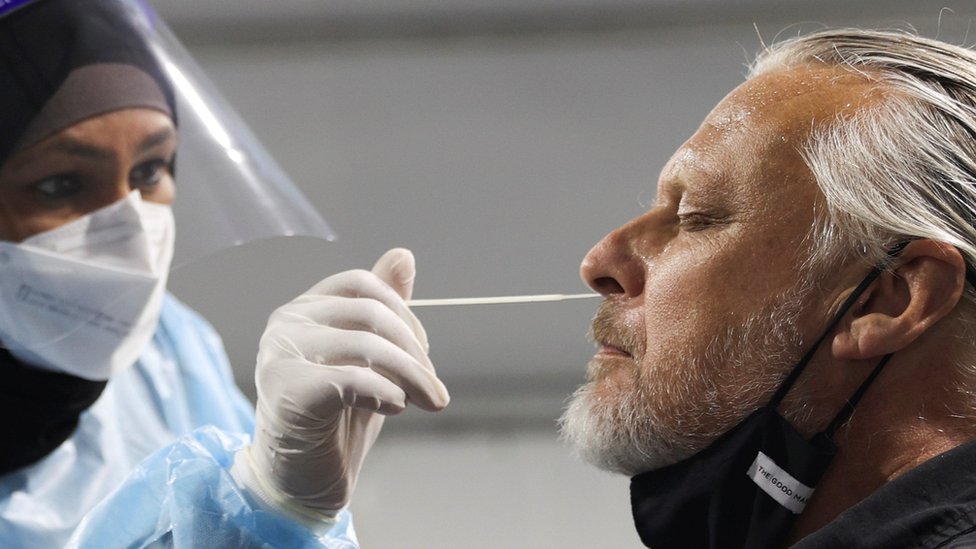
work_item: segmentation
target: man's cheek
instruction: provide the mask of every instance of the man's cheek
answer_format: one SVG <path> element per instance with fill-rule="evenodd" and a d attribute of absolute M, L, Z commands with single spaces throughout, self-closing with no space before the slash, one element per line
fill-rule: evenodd
<path fill-rule="evenodd" d="M 718 320 L 726 315 L 715 307 L 703 307 L 702 303 L 693 301 L 678 295 L 668 302 L 646 309 L 644 317 L 644 333 L 646 354 L 651 355 L 664 352 L 671 353 L 677 350 L 690 350 L 696 348 L 699 342 L 710 340 L 715 334 Z M 717 304 L 714 299 L 709 305 Z"/>

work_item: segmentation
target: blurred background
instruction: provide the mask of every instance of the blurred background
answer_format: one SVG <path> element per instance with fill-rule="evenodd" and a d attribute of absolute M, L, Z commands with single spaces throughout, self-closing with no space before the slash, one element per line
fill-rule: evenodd
<path fill-rule="evenodd" d="M 718 100 L 742 81 L 746 65 L 764 42 L 829 25 L 914 28 L 924 35 L 959 44 L 976 44 L 976 8 L 970 0 L 818 0 L 194 0 L 151 0 L 228 99 L 341 237 L 335 244 L 297 238 L 252 243 L 183 268 L 173 275 L 171 289 L 214 323 L 223 336 L 241 387 L 253 398 L 253 362 L 267 314 L 325 276 L 348 268 L 367 267 L 387 248 L 406 245 L 416 253 L 419 270 L 415 298 L 586 292 L 576 272 L 581 258 L 606 232 L 638 214 L 653 200 L 658 169 Z M 558 439 L 556 421 L 567 397 L 580 382 L 593 347 L 585 338 L 596 300 L 550 304 L 481 306 L 417 310 L 430 335 L 433 360 L 453 396 L 451 407 L 435 416 L 412 409 L 390 421 L 367 462 L 353 506 L 363 548 L 639 548 L 630 518 L 627 479 L 606 474 L 576 461 Z"/>

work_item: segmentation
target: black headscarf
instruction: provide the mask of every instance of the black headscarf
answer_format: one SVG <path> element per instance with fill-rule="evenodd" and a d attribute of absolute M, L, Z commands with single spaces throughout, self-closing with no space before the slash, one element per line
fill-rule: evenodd
<path fill-rule="evenodd" d="M 92 381 L 66 374 L 38 369 L 20 363 L 5 349 L 0 349 L 0 417 L 4 418 L 0 423 L 0 476 L 33 463 L 46 456 L 64 442 L 77 428 L 80 415 L 96 401 L 107 383 L 103 381 Z"/>
<path fill-rule="evenodd" d="M 1 166 L 15 149 L 27 146 L 87 118 L 122 108 L 144 107 L 162 110 L 175 118 L 175 102 L 172 88 L 162 71 L 133 15 L 134 6 L 121 0 L 36 0 L 0 18 L 0 162 Z"/>
<path fill-rule="evenodd" d="M 152 53 L 143 34 L 131 17 L 132 6 L 117 0 L 36 0 L 0 17 L 0 166 L 18 149 L 34 144 L 59 131 L 93 116 L 124 108 L 141 107 L 163 111 L 175 120 L 175 101 L 173 91 Z M 0 418 L 0 475 L 36 462 L 61 445 L 77 428 L 80 414 L 93 404 L 104 390 L 106 382 L 88 380 L 65 374 L 40 370 L 18 362 L 9 352 L 0 347 Z"/>

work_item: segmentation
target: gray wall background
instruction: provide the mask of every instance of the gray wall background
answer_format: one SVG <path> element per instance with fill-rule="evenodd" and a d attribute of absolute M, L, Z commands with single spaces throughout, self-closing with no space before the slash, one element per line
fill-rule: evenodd
<path fill-rule="evenodd" d="M 253 396 L 253 357 L 268 313 L 332 272 L 369 265 L 390 246 L 410 246 L 418 258 L 417 298 L 586 291 L 576 272 L 582 255 L 606 232 L 641 212 L 653 198 L 658 169 L 718 100 L 739 83 L 761 41 L 823 25 L 908 26 L 955 43 L 976 43 L 968 30 L 976 15 L 972 1 L 578 0 L 152 0 L 202 66 L 341 237 L 333 244 L 298 238 L 259 242 L 228 251 L 175 272 L 170 288 L 213 322 L 224 338 L 241 387 Z M 353 507 L 364 548 L 458 548 L 639 547 L 629 516 L 627 481 L 577 463 L 557 440 L 555 422 L 566 398 L 580 381 L 592 347 L 584 338 L 596 301 L 419 310 L 432 342 L 432 358 L 454 399 L 450 407 L 436 416 L 413 410 L 391 420 L 368 460 Z"/>

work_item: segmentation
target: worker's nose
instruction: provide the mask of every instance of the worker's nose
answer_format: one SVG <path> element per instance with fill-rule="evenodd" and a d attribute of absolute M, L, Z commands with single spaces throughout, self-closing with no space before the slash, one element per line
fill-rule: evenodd
<path fill-rule="evenodd" d="M 110 205 L 127 197 L 133 190 L 130 185 L 128 170 L 120 170 L 112 179 L 105 181 L 104 185 L 100 186 L 100 191 L 96 196 L 97 203 L 93 209 L 98 209 Z"/>

